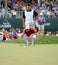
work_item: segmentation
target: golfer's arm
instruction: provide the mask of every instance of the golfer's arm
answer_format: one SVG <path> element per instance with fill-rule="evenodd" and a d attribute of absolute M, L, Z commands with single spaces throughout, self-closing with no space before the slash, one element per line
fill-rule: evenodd
<path fill-rule="evenodd" d="M 23 29 L 21 37 L 22 36 L 23 37 L 25 33 L 25 29 Z"/>
<path fill-rule="evenodd" d="M 38 13 L 35 11 L 34 10 L 35 21 L 39 20 L 38 19 Z"/>
<path fill-rule="evenodd" d="M 34 33 L 31 35 L 36 35 L 38 33 Z"/>

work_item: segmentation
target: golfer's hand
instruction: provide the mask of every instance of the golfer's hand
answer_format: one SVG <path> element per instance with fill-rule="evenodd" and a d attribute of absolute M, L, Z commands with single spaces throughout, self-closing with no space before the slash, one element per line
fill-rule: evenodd
<path fill-rule="evenodd" d="M 34 35 L 32 34 L 28 37 L 30 38 Z"/>
<path fill-rule="evenodd" d="M 24 27 L 23 32 L 25 32 L 25 28 Z"/>

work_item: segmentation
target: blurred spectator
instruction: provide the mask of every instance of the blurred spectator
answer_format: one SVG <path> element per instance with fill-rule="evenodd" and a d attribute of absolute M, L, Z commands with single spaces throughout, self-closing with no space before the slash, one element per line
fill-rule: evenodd
<path fill-rule="evenodd" d="M 34 10 L 36 10 L 36 3 L 35 5 L 31 5 L 31 8 Z"/>
<path fill-rule="evenodd" d="M 5 6 L 5 1 L 0 1 L 0 3 L 4 8 Z"/>
<path fill-rule="evenodd" d="M 0 31 L 0 41 L 3 41 L 4 35 L 2 31 Z"/>
<path fill-rule="evenodd" d="M 16 17 L 17 13 L 13 8 L 11 9 L 12 17 Z"/>
<path fill-rule="evenodd" d="M 12 16 L 11 10 L 12 9 L 8 8 L 8 13 L 7 14 L 10 19 Z"/>
<path fill-rule="evenodd" d="M 2 5 L 0 5 L 0 18 L 3 17 L 4 17 L 5 13 L 5 8 L 2 7 Z"/>
<path fill-rule="evenodd" d="M 11 0 L 7 0 L 7 4 L 8 8 L 12 9 Z"/>
<path fill-rule="evenodd" d="M 56 36 L 58 36 L 58 30 L 56 33 Z"/>
<path fill-rule="evenodd" d="M 12 7 L 16 6 L 18 2 L 18 0 L 11 0 L 11 3 Z"/>
<path fill-rule="evenodd" d="M 40 35 L 44 35 L 44 24 L 46 21 L 45 17 L 44 17 L 43 13 L 40 13 L 39 17 L 38 15 L 38 21 L 36 23 L 37 28 L 38 26 L 38 30 Z"/>
<path fill-rule="evenodd" d="M 39 11 L 40 9 L 40 5 L 38 4 L 36 4 L 36 10 Z"/>
<path fill-rule="evenodd" d="M 22 1 L 18 1 L 18 7 L 22 7 L 24 2 Z"/>
<path fill-rule="evenodd" d="M 31 0 L 31 4 L 34 5 L 35 3 L 35 1 L 33 0 Z"/>
<path fill-rule="evenodd" d="M 26 4 L 24 3 L 22 7 L 22 10 L 25 11 L 26 9 Z"/>
<path fill-rule="evenodd" d="M 47 17 L 49 18 L 52 17 L 50 18 L 55 17 L 55 14 L 50 8 L 47 12 Z"/>
<path fill-rule="evenodd" d="M 38 0 L 34 0 L 36 4 L 38 4 Z"/>
<path fill-rule="evenodd" d="M 26 10 L 26 6 L 29 2 L 31 5 L 32 9 L 37 11 L 38 13 L 43 12 L 44 16 L 49 17 L 47 18 L 52 17 L 58 17 L 58 1 L 56 0 L 47 0 L 49 1 L 42 0 L 42 4 L 40 1 L 41 0 L 7 0 L 7 8 L 8 6 L 7 10 L 9 7 L 14 16 L 15 13 L 15 17 L 17 15 L 16 11 L 19 11 Z M 4 9 L 5 5 L 5 1 L 0 1 L 0 18 L 3 17 L 5 17 L 5 7 Z M 1 11 L 2 8 L 2 13 Z M 9 15 L 11 15 L 10 13 Z M 41 4 L 41 5 L 40 6 L 40 4 Z M 14 12 L 14 13 L 13 14 L 13 12 Z"/>
<path fill-rule="evenodd" d="M 52 35 L 53 37 L 56 36 L 56 32 L 52 32 Z"/>
<path fill-rule="evenodd" d="M 4 36 L 4 40 L 10 40 L 10 36 L 7 30 L 3 29 L 0 31 L 2 32 Z"/>
<path fill-rule="evenodd" d="M 51 36 L 51 32 L 46 32 L 45 36 L 46 35 L 47 36 Z"/>

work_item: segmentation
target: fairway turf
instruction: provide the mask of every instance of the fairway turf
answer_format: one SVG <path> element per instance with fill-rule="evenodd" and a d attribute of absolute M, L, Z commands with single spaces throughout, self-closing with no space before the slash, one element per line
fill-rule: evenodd
<path fill-rule="evenodd" d="M 3 44 L 5 43 L 0 43 L 0 65 L 58 65 L 58 44 L 37 44 L 34 46 L 25 47 L 25 46 L 23 43 L 22 45 L 18 44 L 13 44 L 7 43 Z"/>

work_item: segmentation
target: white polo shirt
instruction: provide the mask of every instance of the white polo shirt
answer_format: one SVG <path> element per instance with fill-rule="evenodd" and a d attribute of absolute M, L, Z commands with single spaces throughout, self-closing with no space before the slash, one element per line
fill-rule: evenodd
<path fill-rule="evenodd" d="M 30 10 L 32 11 L 27 12 L 29 11 L 25 11 L 25 25 L 29 25 L 33 23 L 34 23 L 33 17 L 34 13 L 34 10 Z"/>

